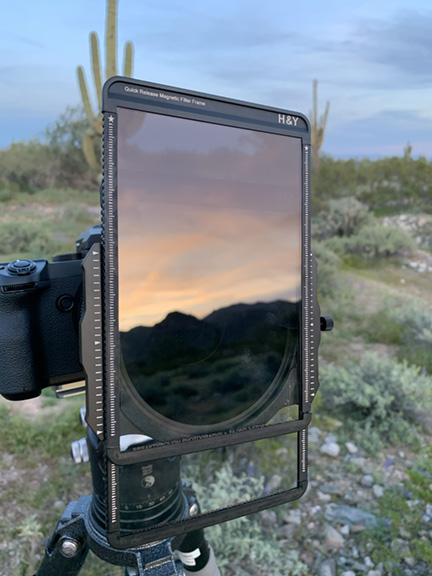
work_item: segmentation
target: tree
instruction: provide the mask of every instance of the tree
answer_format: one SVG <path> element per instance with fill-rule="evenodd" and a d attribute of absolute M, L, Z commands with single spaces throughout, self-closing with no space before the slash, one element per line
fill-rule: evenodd
<path fill-rule="evenodd" d="M 84 138 L 89 129 L 88 120 L 81 106 L 68 107 L 64 113 L 52 124 L 46 128 L 44 141 L 49 150 L 51 157 L 55 159 L 55 186 L 83 189 L 97 188 L 97 179 L 94 171 L 89 166 L 84 155 L 82 144 Z M 100 154 L 100 141 L 95 143 L 96 152 Z"/>

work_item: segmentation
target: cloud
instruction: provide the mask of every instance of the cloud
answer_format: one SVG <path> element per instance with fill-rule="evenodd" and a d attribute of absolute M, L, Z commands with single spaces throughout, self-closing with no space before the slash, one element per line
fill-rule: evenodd
<path fill-rule="evenodd" d="M 422 84 L 432 82 L 432 68 L 431 64 L 432 58 L 432 13 L 422 13 L 412 10 L 400 11 L 391 21 L 373 20 L 360 22 L 357 26 L 358 47 L 362 49 L 363 54 L 369 61 L 384 65 L 398 72 L 402 72 L 404 76 L 400 76 L 400 81 L 406 83 L 409 76 L 412 81 Z"/>
<path fill-rule="evenodd" d="M 408 110 L 385 110 L 373 115 L 360 118 L 349 121 L 328 132 L 325 139 L 323 150 L 330 154 L 342 157 L 363 156 L 367 155 L 372 156 L 400 155 L 409 141 L 413 147 L 413 156 L 424 155 L 432 158 L 432 142 L 430 138 L 432 131 L 432 118 L 426 118 L 416 111 Z"/>
<path fill-rule="evenodd" d="M 29 36 L 17 35 L 16 36 L 16 41 L 23 45 L 29 46 L 32 48 L 37 48 L 45 50 L 49 49 L 48 48 L 48 46 L 44 43 Z"/>
<path fill-rule="evenodd" d="M 334 62 L 332 76 L 334 81 L 338 81 L 346 87 L 353 86 L 366 85 L 370 88 L 406 88 L 408 81 L 417 86 L 428 85 L 432 79 L 432 68 L 430 64 L 432 60 L 432 11 L 426 12 L 411 10 L 402 10 L 390 19 L 362 19 L 349 28 L 344 35 L 335 40 L 321 38 L 311 46 L 312 52 L 327 63 L 327 68 L 330 72 L 333 68 L 328 65 L 331 58 Z"/>

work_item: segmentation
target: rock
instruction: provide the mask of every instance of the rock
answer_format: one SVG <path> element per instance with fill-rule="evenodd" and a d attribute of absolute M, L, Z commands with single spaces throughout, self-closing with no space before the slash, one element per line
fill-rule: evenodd
<path fill-rule="evenodd" d="M 350 528 L 351 533 L 355 534 L 362 531 L 366 530 L 367 527 L 363 524 L 352 524 Z"/>
<path fill-rule="evenodd" d="M 320 451 L 321 453 L 329 456 L 334 458 L 338 456 L 340 452 L 340 446 L 335 442 L 327 442 L 321 446 Z"/>
<path fill-rule="evenodd" d="M 350 442 L 346 442 L 345 445 L 347 449 L 350 454 L 356 454 L 358 451 L 358 449 L 354 443 Z"/>
<path fill-rule="evenodd" d="M 308 429 L 308 442 L 311 443 L 315 443 L 319 442 L 321 435 L 321 429 L 320 431 L 318 427 L 313 426 Z"/>
<path fill-rule="evenodd" d="M 336 576 L 336 565 L 334 559 L 330 558 L 325 560 L 320 564 L 318 571 L 318 575 L 321 576 Z"/>
<path fill-rule="evenodd" d="M 341 524 L 347 524 L 351 527 L 356 526 L 363 526 L 369 528 L 377 526 L 378 522 L 378 518 L 373 514 L 351 506 L 336 504 L 329 504 L 326 508 L 324 515 L 327 520 L 331 522 L 337 522 Z"/>
<path fill-rule="evenodd" d="M 348 536 L 350 532 L 350 528 L 349 525 L 344 525 L 340 530 L 341 534 L 345 536 Z"/>
<path fill-rule="evenodd" d="M 361 482 L 360 482 L 363 487 L 370 488 L 373 486 L 373 482 L 374 482 L 372 475 L 368 474 L 367 474 L 362 477 Z"/>
<path fill-rule="evenodd" d="M 343 495 L 344 491 L 344 489 L 339 485 L 337 484 L 325 483 L 320 486 L 320 491 L 326 494 L 330 494 Z"/>
<path fill-rule="evenodd" d="M 359 556 L 359 552 L 357 547 L 355 546 L 353 546 L 352 551 L 352 555 L 354 558 L 358 558 Z"/>
<path fill-rule="evenodd" d="M 334 434 L 330 433 L 328 433 L 325 438 L 325 443 L 337 443 L 337 438 Z"/>
<path fill-rule="evenodd" d="M 363 457 L 361 457 L 355 456 L 351 456 L 350 459 L 351 462 L 355 464 L 360 468 L 361 468 L 366 465 L 367 459 Z"/>
<path fill-rule="evenodd" d="M 318 499 L 322 502 L 329 502 L 331 501 L 331 497 L 329 494 L 325 494 L 323 493 L 319 490 L 317 490 L 317 494 L 316 492 Z"/>
<path fill-rule="evenodd" d="M 300 525 L 301 523 L 301 513 L 300 509 L 293 509 L 295 510 L 290 510 L 290 512 L 284 516 L 284 521 L 289 524 L 293 524 Z"/>
<path fill-rule="evenodd" d="M 384 493 L 384 488 L 381 486 L 376 484 L 374 485 L 373 485 L 372 489 L 375 496 L 375 497 L 380 498 L 382 497 Z"/>
<path fill-rule="evenodd" d="M 374 564 L 370 557 L 368 556 L 367 555 L 364 559 L 364 564 L 369 568 L 371 568 L 375 565 Z"/>
<path fill-rule="evenodd" d="M 354 574 L 356 573 L 350 570 L 346 570 L 348 571 L 344 571 L 341 575 L 342 576 L 357 576 Z"/>
<path fill-rule="evenodd" d="M 338 549 L 344 546 L 344 539 L 342 535 L 334 528 L 332 526 L 328 525 L 326 528 L 325 545 L 327 549 Z"/>

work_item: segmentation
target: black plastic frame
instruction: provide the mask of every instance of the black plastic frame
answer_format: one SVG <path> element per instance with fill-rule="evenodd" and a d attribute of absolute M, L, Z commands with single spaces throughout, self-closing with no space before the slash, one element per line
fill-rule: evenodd
<path fill-rule="evenodd" d="M 101 197 L 102 211 L 102 261 L 104 360 L 104 433 L 99 432 L 99 438 L 104 441 L 107 459 L 108 540 L 116 548 L 126 548 L 211 525 L 252 513 L 299 498 L 307 488 L 307 428 L 311 419 L 311 404 L 318 387 L 317 353 L 320 338 L 319 309 L 316 299 L 316 265 L 312 257 L 310 243 L 310 126 L 306 116 L 282 109 L 266 107 L 191 91 L 119 77 L 114 77 L 106 83 L 103 90 L 103 173 L 104 183 Z M 247 427 L 223 432 L 213 432 L 134 447 L 125 452 L 120 452 L 119 354 L 118 304 L 117 247 L 117 107 L 147 111 L 289 136 L 301 139 L 303 168 L 302 175 L 303 200 L 302 263 L 301 386 L 298 419 L 266 426 L 258 421 Z M 249 502 L 146 530 L 142 533 L 120 537 L 119 500 L 119 466 L 243 443 L 292 433 L 298 436 L 297 487 Z M 197 99 L 206 101 L 206 111 L 190 103 Z M 86 368 L 87 377 L 93 371 L 92 362 L 89 358 Z M 88 394 L 92 394 L 92 383 L 88 381 Z M 89 425 L 93 416 L 88 415 Z M 182 99 L 189 101 L 183 105 Z"/>

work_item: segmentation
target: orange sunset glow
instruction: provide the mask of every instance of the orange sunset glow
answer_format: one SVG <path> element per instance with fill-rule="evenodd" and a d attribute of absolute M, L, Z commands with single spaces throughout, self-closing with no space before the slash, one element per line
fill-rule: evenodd
<path fill-rule="evenodd" d="M 294 138 L 123 109 L 119 109 L 119 202 L 118 215 L 119 237 L 119 309 L 120 331 L 126 331 L 137 326 L 151 326 L 163 320 L 169 312 L 178 311 L 201 318 L 218 309 L 237 303 L 271 302 L 278 299 L 295 302 L 300 299 L 301 269 L 301 142 Z"/>

